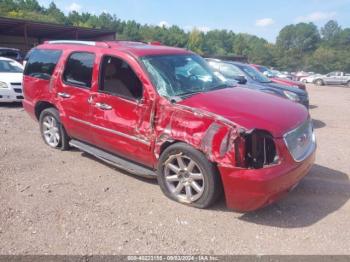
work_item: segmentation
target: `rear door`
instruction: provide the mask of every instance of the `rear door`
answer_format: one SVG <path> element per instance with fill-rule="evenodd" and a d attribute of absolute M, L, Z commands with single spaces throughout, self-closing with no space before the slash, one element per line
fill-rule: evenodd
<path fill-rule="evenodd" d="M 94 74 L 97 74 L 95 67 L 94 68 L 96 57 L 95 53 L 86 51 L 74 51 L 66 53 L 65 61 L 61 76 L 58 80 L 57 101 L 63 113 L 61 121 L 62 121 L 69 135 L 74 138 L 87 142 L 92 142 L 93 137 L 90 132 L 91 108 L 89 101 L 91 94 L 91 89 L 95 83 L 92 80 Z"/>
<path fill-rule="evenodd" d="M 114 54 L 102 56 L 100 62 L 100 69 L 99 86 L 98 90 L 94 95 L 91 103 L 93 119 L 92 126 L 94 137 L 94 141 L 96 145 L 108 151 L 147 166 L 151 166 L 153 157 L 151 153 L 151 139 L 152 135 L 151 120 L 152 103 L 144 89 L 142 82 L 139 77 L 142 71 L 137 62 L 132 58 L 125 54 L 121 54 L 117 58 Z"/>

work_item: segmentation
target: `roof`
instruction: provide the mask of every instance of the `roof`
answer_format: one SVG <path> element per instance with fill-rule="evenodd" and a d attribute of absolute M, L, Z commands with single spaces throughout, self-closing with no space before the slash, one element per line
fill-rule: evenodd
<path fill-rule="evenodd" d="M 46 42 L 42 45 L 38 46 L 40 48 L 54 48 L 61 47 L 62 49 L 74 46 L 84 45 L 85 47 L 102 48 L 118 49 L 120 51 L 126 52 L 138 57 L 157 55 L 180 54 L 192 54 L 192 52 L 185 49 L 173 47 L 165 46 L 157 44 L 149 44 L 141 42 L 125 41 L 110 41 L 102 42 L 80 41 L 67 41 L 64 40 L 60 41 L 52 41 Z"/>
<path fill-rule="evenodd" d="M 21 51 L 19 49 L 6 47 L 1 47 L 0 45 L 0 50 L 4 50 L 15 51 Z"/>
<path fill-rule="evenodd" d="M 215 58 L 206 58 L 206 60 L 211 61 L 209 60 L 223 63 L 231 64 L 239 66 L 245 66 L 249 65 L 249 64 L 242 62 L 228 60 Z"/>
<path fill-rule="evenodd" d="M 117 33 L 114 30 L 96 29 L 81 27 L 71 26 L 59 24 L 43 22 L 38 22 L 29 20 L 0 17 L 0 34 L 17 36 L 19 35 L 24 36 L 24 28 L 27 28 L 27 37 L 33 37 L 47 39 L 54 39 L 58 38 L 63 39 L 92 39 L 109 35 L 114 35 Z"/>
<path fill-rule="evenodd" d="M 0 55 L 0 60 L 3 61 L 12 61 L 16 62 L 18 61 L 5 57 L 1 57 Z"/>
<path fill-rule="evenodd" d="M 156 44 L 149 44 L 141 42 L 123 41 L 114 41 L 112 42 L 107 42 L 107 44 L 109 44 L 111 48 L 115 48 L 131 53 L 136 56 L 140 57 L 145 56 L 157 55 L 178 54 L 187 54 L 192 53 L 192 52 L 182 48 L 172 47 Z"/>

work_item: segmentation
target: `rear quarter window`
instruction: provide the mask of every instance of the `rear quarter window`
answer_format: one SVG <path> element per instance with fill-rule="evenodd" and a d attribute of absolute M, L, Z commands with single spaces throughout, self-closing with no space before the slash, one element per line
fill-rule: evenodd
<path fill-rule="evenodd" d="M 52 50 L 46 49 L 48 50 L 40 49 L 35 49 L 31 51 L 27 61 L 24 73 L 24 75 L 30 76 L 36 78 L 48 80 L 50 79 L 58 62 L 62 52 L 61 50 Z"/>

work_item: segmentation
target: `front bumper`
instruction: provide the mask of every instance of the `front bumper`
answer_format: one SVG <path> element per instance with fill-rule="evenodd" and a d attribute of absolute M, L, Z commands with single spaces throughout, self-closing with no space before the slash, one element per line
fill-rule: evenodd
<path fill-rule="evenodd" d="M 0 89 L 0 102 L 20 102 L 24 99 L 23 98 L 22 88 L 16 88 L 16 90 L 11 88 L 4 88 Z"/>
<path fill-rule="evenodd" d="M 298 163 L 293 160 L 287 149 L 286 149 L 279 153 L 282 156 L 280 164 L 259 169 L 246 169 L 220 166 L 218 166 L 224 186 L 227 207 L 242 212 L 253 211 L 268 205 L 278 200 L 297 185 L 302 178 L 307 175 L 315 160 L 315 150 L 303 161 Z"/>

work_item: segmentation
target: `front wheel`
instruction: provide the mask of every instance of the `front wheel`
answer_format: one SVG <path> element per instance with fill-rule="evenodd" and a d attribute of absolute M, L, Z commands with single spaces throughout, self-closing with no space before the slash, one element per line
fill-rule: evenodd
<path fill-rule="evenodd" d="M 350 81 L 347 82 L 347 87 L 349 87 L 350 89 Z"/>
<path fill-rule="evenodd" d="M 43 110 L 41 114 L 39 119 L 41 135 L 45 143 L 51 147 L 54 148 L 65 150 L 69 148 L 68 139 L 68 137 L 64 129 L 64 128 L 60 122 L 59 114 L 57 110 L 54 108 L 48 108 L 44 110 Z"/>
<path fill-rule="evenodd" d="M 315 84 L 319 86 L 323 86 L 324 84 L 324 83 L 322 79 L 319 79 L 315 81 Z"/>
<path fill-rule="evenodd" d="M 164 194 L 169 198 L 178 202 L 199 208 L 207 208 L 217 200 L 222 190 L 221 181 L 216 166 L 207 159 L 203 153 L 184 143 L 176 143 L 165 150 L 160 157 L 158 167 L 158 182 Z"/>

